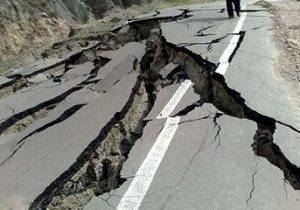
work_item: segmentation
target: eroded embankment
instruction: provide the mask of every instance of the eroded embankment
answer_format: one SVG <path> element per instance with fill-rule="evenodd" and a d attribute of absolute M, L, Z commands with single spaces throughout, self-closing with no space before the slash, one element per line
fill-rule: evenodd
<path fill-rule="evenodd" d="M 185 115 L 195 107 L 200 107 L 205 103 L 212 103 L 220 112 L 233 117 L 250 120 L 257 124 L 257 130 L 254 136 L 253 150 L 255 155 L 263 157 L 283 172 L 285 178 L 295 190 L 300 190 L 300 170 L 297 166 L 290 162 L 273 140 L 273 136 L 275 132 L 277 120 L 259 113 L 246 105 L 245 101 L 237 91 L 230 88 L 222 75 L 215 73 L 217 66 L 186 49 L 168 42 L 161 34 L 158 21 L 149 23 L 145 23 L 145 28 L 139 29 L 134 28 L 129 32 L 136 40 L 147 39 L 147 51 L 140 64 L 140 76 L 127 103 L 122 110 L 115 115 L 99 133 L 73 165 L 44 191 L 31 205 L 30 209 L 81 209 L 93 196 L 97 196 L 117 188 L 125 181 L 120 175 L 121 168 L 136 140 L 141 137 L 146 123 L 144 119 L 151 109 L 155 101 L 155 93 L 163 86 L 188 79 L 193 80 L 195 93 L 199 94 L 200 100 L 182 111 L 178 115 Z M 166 80 L 162 79 L 160 72 L 168 63 L 176 63 L 181 65 L 169 74 Z M 285 125 L 295 131 L 300 132 L 291 126 Z M 215 116 L 215 121 L 221 114 Z"/>

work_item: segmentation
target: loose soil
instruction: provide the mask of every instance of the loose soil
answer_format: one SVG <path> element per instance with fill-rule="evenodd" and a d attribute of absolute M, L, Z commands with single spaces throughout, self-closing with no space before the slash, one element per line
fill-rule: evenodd
<path fill-rule="evenodd" d="M 278 61 L 275 69 L 279 76 L 283 78 L 286 82 L 290 93 L 293 97 L 293 101 L 297 103 L 297 106 L 300 110 L 300 101 L 299 97 L 300 93 L 300 15 L 300 1 L 288 0 L 290 1 L 273 1 L 269 3 L 265 2 L 261 3 L 274 14 L 273 19 L 274 17 L 273 39 L 279 51 Z"/>

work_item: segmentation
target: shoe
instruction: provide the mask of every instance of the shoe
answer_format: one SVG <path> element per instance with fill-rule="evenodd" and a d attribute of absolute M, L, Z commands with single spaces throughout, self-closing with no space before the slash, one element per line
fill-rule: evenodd
<path fill-rule="evenodd" d="M 229 19 L 231 19 L 235 17 L 232 15 L 233 16 L 229 16 Z"/>
<path fill-rule="evenodd" d="M 240 13 L 238 12 L 236 12 L 238 17 L 240 17 Z"/>

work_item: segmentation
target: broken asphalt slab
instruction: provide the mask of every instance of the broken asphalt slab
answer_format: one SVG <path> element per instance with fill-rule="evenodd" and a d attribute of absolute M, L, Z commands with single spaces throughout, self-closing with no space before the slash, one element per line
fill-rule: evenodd
<path fill-rule="evenodd" d="M 102 79 L 108 74 L 122 62 L 127 59 L 131 59 L 127 56 L 132 56 L 136 58 L 137 62 L 135 63 L 139 63 L 145 53 L 146 46 L 143 44 L 135 42 L 130 42 L 114 52 L 113 53 L 110 57 L 111 60 L 108 63 L 98 70 L 98 74 L 96 78 L 94 79 L 98 80 Z M 133 65 L 132 67 L 129 71 L 133 70 Z"/>
<path fill-rule="evenodd" d="M 27 202 L 31 202 L 40 194 L 53 182 L 75 162 L 82 152 L 90 143 L 96 139 L 100 131 L 111 119 L 117 112 L 120 112 L 125 105 L 137 81 L 137 75 L 133 74 L 124 78 L 109 93 L 80 109 L 75 115 L 63 122 L 28 138 L 23 146 L 4 164 L 0 167 L 1 187 L 1 192 L 8 196 L 19 195 L 23 197 Z M 84 131 L 79 133 L 76 131 Z M 103 111 L 98 112 L 99 109 Z M 35 151 L 39 151 L 37 154 Z"/>
<path fill-rule="evenodd" d="M 90 74 L 95 68 L 94 64 L 91 62 L 86 62 L 82 64 L 69 66 L 68 68 L 70 68 L 67 72 L 63 74 L 62 78 L 66 79 L 67 80 L 74 79 L 80 76 L 84 76 Z"/>
<path fill-rule="evenodd" d="M 58 104 L 55 108 L 46 111 L 45 116 L 39 119 L 35 119 L 31 124 L 26 125 L 27 127 L 25 130 L 17 132 L 12 130 L 10 133 L 0 135 L 1 142 L 0 153 L 0 165 L 3 165 L 25 142 L 30 136 L 32 136 L 60 123 L 70 117 L 74 114 L 80 109 L 87 104 L 101 96 L 101 95 L 93 91 L 91 91 L 87 88 L 84 88 L 76 92 L 75 92 L 67 97 L 66 98 L 63 103 Z"/>
<path fill-rule="evenodd" d="M 106 92 L 113 86 L 119 82 L 124 76 L 128 75 L 133 72 L 134 72 L 138 61 L 136 57 L 132 55 L 128 55 L 130 56 L 125 57 L 125 59 L 116 66 L 101 80 L 96 84 L 90 87 L 91 90 L 101 93 L 105 93 Z"/>
<path fill-rule="evenodd" d="M 0 101 L 0 119 L 1 134 L 11 123 L 10 118 L 14 118 L 19 114 L 21 118 L 25 116 L 27 111 L 33 112 L 33 109 L 39 109 L 39 106 L 45 106 L 50 105 L 62 100 L 68 95 L 75 91 L 77 89 L 76 87 L 87 79 L 87 77 L 81 77 L 74 80 L 65 83 L 61 85 L 56 85 L 52 87 L 41 88 L 37 85 L 34 89 L 28 88 L 30 90 L 23 89 L 22 92 L 8 96 Z M 42 82 L 40 86 L 44 85 Z"/>
<path fill-rule="evenodd" d="M 98 46 L 99 42 L 91 41 L 93 42 L 89 42 L 88 46 L 84 47 L 80 49 L 75 49 L 65 55 L 61 58 L 48 58 L 39 60 L 34 63 L 27 66 L 16 69 L 6 75 L 6 77 L 11 78 L 20 77 L 28 77 L 41 73 L 65 63 L 74 56 L 79 55 L 85 51 L 88 50 L 92 49 Z"/>

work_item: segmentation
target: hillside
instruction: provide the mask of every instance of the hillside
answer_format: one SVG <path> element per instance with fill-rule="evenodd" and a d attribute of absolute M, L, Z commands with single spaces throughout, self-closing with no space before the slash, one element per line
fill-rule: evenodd
<path fill-rule="evenodd" d="M 104 0 L 49 0 L 3 0 L 0 4 L 0 59 L 1 63 L 0 68 L 0 72 L 2 72 L 17 65 L 16 56 L 23 60 L 23 57 L 30 60 L 30 57 L 34 57 L 36 53 L 36 49 L 41 47 L 45 48 L 52 43 L 68 38 L 71 26 L 86 23 L 92 20 L 102 18 L 107 11 L 116 7 L 125 8 L 130 6 L 133 4 L 144 4 L 149 2 L 146 0 Z"/>

